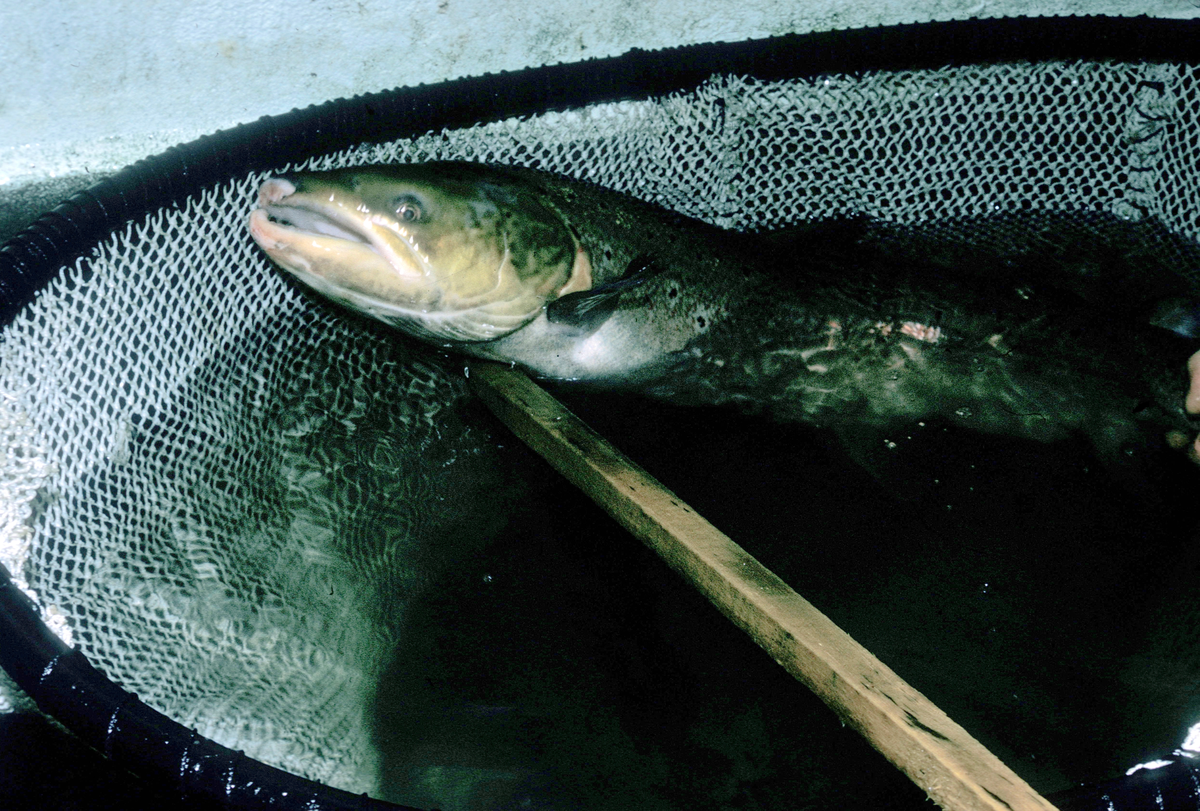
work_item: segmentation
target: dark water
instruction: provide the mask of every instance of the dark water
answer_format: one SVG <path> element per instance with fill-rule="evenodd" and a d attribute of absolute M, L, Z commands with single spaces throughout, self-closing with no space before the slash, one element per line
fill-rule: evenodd
<path fill-rule="evenodd" d="M 834 437 L 713 410 L 670 409 L 635 399 L 567 394 L 571 407 L 815 604 L 1044 793 L 1117 775 L 1133 764 L 1173 750 L 1200 713 L 1195 541 L 1189 513 L 1197 484 L 1190 468 L 1179 488 L 1148 504 L 1095 465 L 1084 442 L 1042 446 L 918 425 L 897 433 L 871 472 L 853 462 Z M 377 733 L 387 798 L 428 809 L 814 809 L 930 807 L 921 793 L 679 578 L 568 485 L 530 458 L 510 471 L 530 483 L 522 509 L 488 545 L 443 572 L 408 609 L 401 645 L 377 696 Z M 11 717 L 0 728 L 0 784 L 6 797 L 30 797 L 45 807 L 120 807 L 140 787 L 29 718 Z M 29 765 L 29 741 L 57 747 L 55 780 Z"/>
<path fill-rule="evenodd" d="M 487 553 L 456 572 L 418 608 L 380 704 L 407 707 L 382 719 L 380 747 L 391 755 L 384 775 L 395 799 L 423 807 L 464 808 L 823 808 L 830 795 L 868 807 L 911 807 L 922 795 L 677 576 L 565 482 L 551 481 L 547 490 Z M 431 762 L 450 767 L 435 777 L 458 780 L 457 789 L 436 790 Z"/>
<path fill-rule="evenodd" d="M 629 399 L 566 394 L 570 406 L 821 609 L 1044 793 L 1115 776 L 1134 762 L 1175 749 L 1192 720 L 1185 691 L 1196 669 L 1185 658 L 1195 636 L 1183 611 L 1191 604 L 1190 518 L 1178 492 L 1149 504 L 1095 466 L 1084 444 L 1038 445 L 920 425 L 895 435 L 894 457 L 868 474 L 829 436 L 717 411 L 679 410 Z M 414 609 L 407 638 L 381 692 L 379 734 L 391 800 L 445 808 L 915 808 L 924 796 L 675 575 L 571 488 L 551 475 L 525 511 L 484 553 L 453 573 Z"/>

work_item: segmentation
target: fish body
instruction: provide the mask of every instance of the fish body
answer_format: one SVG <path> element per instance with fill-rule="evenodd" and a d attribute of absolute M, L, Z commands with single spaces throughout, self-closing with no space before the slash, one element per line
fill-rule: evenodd
<path fill-rule="evenodd" d="M 455 163 L 315 172 L 266 182 L 250 230 L 274 261 L 323 293 L 422 339 L 473 356 L 521 365 L 539 377 L 635 391 L 683 404 L 728 404 L 814 425 L 887 425 L 903 420 L 939 417 L 970 428 L 1049 441 L 1083 430 L 1109 455 L 1120 455 L 1149 422 L 1161 430 L 1195 431 L 1182 407 L 1187 381 L 1183 368 L 1191 348 L 1182 338 L 1116 311 L 1097 308 L 1035 280 L 981 279 L 845 246 L 820 233 L 768 240 L 723 230 L 614 191 L 536 170 Z M 381 232 L 396 243 L 380 251 Z M 403 249 L 415 258 L 397 262 Z"/>
<path fill-rule="evenodd" d="M 717 248 L 726 233 L 625 196 L 549 174 L 515 168 L 435 163 L 306 174 L 267 181 L 260 193 L 259 208 L 251 219 L 251 234 L 277 263 L 320 292 L 422 339 L 480 357 L 516 363 L 545 378 L 620 384 L 651 377 L 667 355 L 679 351 L 712 324 L 724 295 L 712 296 L 712 291 L 749 283 L 740 254 Z M 366 241 L 382 230 L 390 237 L 408 227 L 397 207 L 414 205 L 422 225 L 436 223 L 457 234 L 461 260 L 433 270 L 422 257 L 411 275 L 434 281 L 435 291 L 405 289 L 393 280 L 406 278 L 397 261 L 367 263 L 363 257 L 376 249 Z M 537 284 L 518 293 L 505 277 L 505 251 L 536 240 L 542 252 Z M 476 264 L 476 287 L 487 292 L 493 312 L 467 311 L 439 298 L 449 282 L 464 277 L 457 265 Z M 413 254 L 428 250 L 442 239 L 440 227 L 412 233 Z M 583 326 L 570 305 L 605 299 L 620 306 L 605 306 Z M 351 217 L 357 218 L 365 239 L 353 242 L 336 229 L 348 228 Z M 638 279 L 629 270 L 639 257 L 653 258 L 654 267 Z M 471 195 L 475 205 L 450 208 L 442 200 Z M 390 186 L 390 193 L 371 197 L 361 191 L 373 183 Z M 528 234 L 530 221 L 544 222 L 536 235 Z M 323 230 L 317 238 L 306 236 L 319 221 Z M 546 214 L 560 224 L 559 230 L 544 224 Z M 689 284 L 689 277 L 703 277 L 709 285 Z M 652 306 L 660 289 L 665 297 L 662 307 Z M 393 221 L 390 230 L 377 226 L 385 217 Z M 608 288 L 625 280 L 619 296 Z M 587 294 L 587 299 L 570 300 L 572 293 Z"/>

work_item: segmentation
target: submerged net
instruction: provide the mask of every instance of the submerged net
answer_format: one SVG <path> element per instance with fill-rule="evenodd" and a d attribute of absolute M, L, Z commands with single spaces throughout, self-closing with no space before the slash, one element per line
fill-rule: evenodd
<path fill-rule="evenodd" d="M 504 524 L 521 489 L 491 428 L 468 400 L 460 366 L 314 300 L 286 281 L 250 241 L 245 222 L 264 174 L 238 177 L 132 223 L 68 267 L 5 332 L 0 343 L 0 529 L 4 560 L 69 638 L 114 680 L 166 715 L 254 758 L 344 789 L 374 792 L 380 787 L 371 723 L 376 681 L 405 626 L 405 608 L 441 570 L 455 565 Z M 535 166 L 598 182 L 726 227 L 751 230 L 851 214 L 996 253 L 1040 250 L 1050 226 L 1069 249 L 1064 233 L 1136 233 L 1145 263 L 1195 279 L 1200 222 L 1200 69 L 1180 65 L 1053 62 L 827 76 L 778 83 L 718 75 L 691 92 L 649 101 L 610 103 L 349 149 L 308 162 L 304 168 L 447 158 Z"/>

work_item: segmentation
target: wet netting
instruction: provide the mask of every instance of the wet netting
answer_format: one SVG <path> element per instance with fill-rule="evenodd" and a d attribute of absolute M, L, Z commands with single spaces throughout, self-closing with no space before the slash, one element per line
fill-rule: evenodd
<path fill-rule="evenodd" d="M 241 756 L 204 749 L 198 737 L 177 744 L 173 790 L 209 802 L 252 807 L 274 789 L 250 759 L 347 792 L 401 798 L 427 796 L 445 808 L 502 807 L 515 796 L 538 805 L 537 789 L 412 795 L 385 786 L 377 720 L 380 681 L 415 622 L 410 608 L 511 524 L 530 485 L 518 472 L 530 463 L 469 396 L 459 363 L 331 308 L 289 283 L 254 245 L 245 227 L 261 180 L 286 169 L 454 159 L 538 167 L 597 182 L 728 228 L 758 230 L 846 216 L 870 216 L 883 240 L 1011 263 L 1032 252 L 1068 263 L 1074 245 L 1090 245 L 1080 278 L 1112 256 L 1134 257 L 1149 273 L 1200 281 L 1200 68 L 1189 55 L 1200 29 L 1191 23 L 1092 19 L 988 21 L 838 33 L 629 56 L 358 98 L 269 119 L 180 148 L 133 167 L 44 217 L 0 251 L 0 559 L 47 626 L 128 694 L 87 739 L 137 773 L 171 775 L 152 738 L 125 731 L 141 703 Z M 507 709 L 475 704 L 464 714 L 463 730 Z M 53 642 L 41 640 L 51 666 L 27 676 L 35 686 L 55 676 Z M 311 785 L 305 807 L 336 807 Z M 453 782 L 454 773 L 425 771 L 426 784 Z M 10 707 L 27 700 L 9 689 Z"/>

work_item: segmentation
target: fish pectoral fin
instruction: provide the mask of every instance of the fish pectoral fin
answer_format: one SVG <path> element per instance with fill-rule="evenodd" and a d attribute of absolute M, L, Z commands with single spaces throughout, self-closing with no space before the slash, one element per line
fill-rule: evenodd
<path fill-rule="evenodd" d="M 546 306 L 546 318 L 552 323 L 573 327 L 585 333 L 593 333 L 616 311 L 622 290 L 611 291 L 595 290 L 567 294 Z"/>
<path fill-rule="evenodd" d="M 585 333 L 595 332 L 616 310 L 622 293 L 640 285 L 659 272 L 659 267 L 652 257 L 641 253 L 631 261 L 624 274 L 618 279 L 590 290 L 567 294 L 546 306 L 546 317 L 552 323 L 575 327 Z"/>

